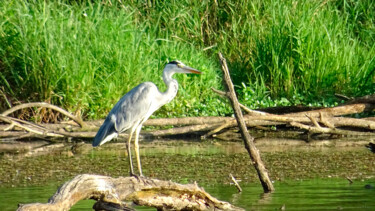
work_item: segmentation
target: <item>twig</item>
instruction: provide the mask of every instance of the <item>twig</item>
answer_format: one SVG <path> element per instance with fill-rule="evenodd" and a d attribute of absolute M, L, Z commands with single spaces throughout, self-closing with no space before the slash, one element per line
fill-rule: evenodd
<path fill-rule="evenodd" d="M 0 115 L 0 120 L 1 120 L 10 124 L 14 124 L 16 126 L 26 130 L 26 131 L 40 135 L 44 136 L 59 137 L 65 137 L 62 135 L 53 133 L 46 131 L 42 131 L 36 130 L 21 124 L 17 122 L 12 120 L 10 117 L 5 117 L 7 116 Z"/>
<path fill-rule="evenodd" d="M 206 135 L 201 136 L 201 139 L 205 139 L 213 135 L 214 134 L 219 132 L 224 129 L 232 126 L 236 123 L 234 119 L 230 121 L 228 121 L 226 122 L 218 127 L 217 127 L 214 129 L 205 134 Z"/>
<path fill-rule="evenodd" d="M 235 178 L 234 178 L 232 174 L 230 172 L 229 177 L 230 175 L 231 179 L 234 183 L 239 192 L 242 192 L 242 189 Z"/>
<path fill-rule="evenodd" d="M 374 133 L 372 132 L 362 132 L 354 131 L 344 130 L 333 128 L 327 128 L 319 127 L 321 128 L 306 125 L 298 122 L 291 122 L 290 124 L 293 126 L 306 130 L 313 133 L 321 133 L 332 134 L 343 135 L 362 136 L 374 136 Z"/>
<path fill-rule="evenodd" d="M 33 107 L 40 107 L 49 108 L 51 109 L 59 112 L 70 118 L 76 122 L 82 127 L 84 127 L 86 126 L 82 119 L 73 115 L 67 111 L 59 107 L 48 103 L 42 102 L 35 102 L 33 103 L 28 103 L 15 106 L 3 112 L 2 115 L 5 116 L 9 115 L 9 114 L 21 109 Z"/>
<path fill-rule="evenodd" d="M 253 110 L 240 103 L 238 103 L 241 108 L 249 114 L 258 116 L 259 115 L 268 115 L 266 114 L 268 113 L 264 112 Z M 224 92 L 216 89 L 212 87 L 211 86 L 211 90 L 216 93 L 222 96 L 227 97 L 229 98 L 230 96 L 229 92 Z"/>
<path fill-rule="evenodd" d="M 351 185 L 353 182 L 354 181 L 350 178 L 349 177 L 349 176 L 346 176 L 346 178 L 349 182 Z"/>
<path fill-rule="evenodd" d="M 321 128 L 321 127 L 317 121 L 313 116 L 307 115 L 305 116 L 308 117 L 315 126 L 315 127 L 320 128 Z"/>
<path fill-rule="evenodd" d="M 335 128 L 334 124 L 332 124 L 326 119 L 322 113 L 320 113 L 320 122 L 328 127 L 332 129 Z"/>

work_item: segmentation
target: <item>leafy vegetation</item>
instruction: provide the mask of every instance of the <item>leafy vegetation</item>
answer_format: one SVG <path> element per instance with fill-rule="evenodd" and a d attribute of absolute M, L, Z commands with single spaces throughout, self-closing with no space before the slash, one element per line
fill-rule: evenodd
<path fill-rule="evenodd" d="M 241 1 L 129 1 L 123 4 L 116 1 L 39 1 L 33 0 L 27 1 L 5 0 L 0 3 L 0 90 L 13 101 L 45 101 L 60 105 L 73 112 L 79 112 L 89 119 L 104 117 L 121 96 L 142 81 L 154 81 L 162 90 L 166 89 L 160 75 L 166 62 L 177 59 L 204 72 L 201 76 L 182 75 L 176 76 L 180 83 L 180 90 L 176 99 L 155 114 L 162 117 L 224 115 L 230 112 L 228 105 L 211 91 L 210 87 L 222 89 L 221 72 L 216 54 L 219 50 L 227 57 L 233 78 L 241 101 L 253 108 L 283 105 L 305 104 L 330 106 L 338 103 L 333 93 L 355 96 L 375 93 L 375 4 L 372 0 L 348 1 L 273 1 L 269 0 Z M 6 101 L 0 101 L 2 109 L 6 108 Z"/>

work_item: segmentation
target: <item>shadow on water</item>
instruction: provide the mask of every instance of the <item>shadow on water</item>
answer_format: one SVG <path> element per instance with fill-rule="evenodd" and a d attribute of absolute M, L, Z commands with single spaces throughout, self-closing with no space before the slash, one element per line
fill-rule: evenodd
<path fill-rule="evenodd" d="M 269 171 L 276 189 L 273 194 L 264 194 L 244 148 L 241 142 L 195 141 L 170 140 L 146 141 L 141 142 L 141 155 L 145 175 L 157 178 L 183 183 L 190 183 L 196 181 L 208 192 L 219 199 L 250 210 L 375 210 L 375 155 L 366 150 L 363 146 L 369 140 L 341 141 L 325 141 L 305 142 L 300 140 L 267 138 L 269 139 L 257 139 L 256 144 Z M 126 175 L 128 171 L 127 161 L 124 143 L 113 142 L 92 150 L 90 143 L 62 143 L 51 145 L 44 142 L 5 143 L 0 142 L 0 210 L 15 210 L 18 203 L 46 202 L 55 192 L 59 186 L 76 175 L 84 173 L 108 175 L 115 177 Z M 94 200 L 85 200 L 75 205 L 72 210 L 87 210 L 91 208 Z M 240 182 L 243 192 L 238 193 L 236 188 L 230 184 L 229 173 L 233 174 Z M 156 210 L 148 208 L 137 207 L 137 210 Z M 353 179 L 354 183 L 350 183 L 347 178 Z"/>

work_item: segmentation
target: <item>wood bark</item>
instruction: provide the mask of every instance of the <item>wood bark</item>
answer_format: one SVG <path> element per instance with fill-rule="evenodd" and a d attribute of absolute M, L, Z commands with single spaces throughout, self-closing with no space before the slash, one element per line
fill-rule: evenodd
<path fill-rule="evenodd" d="M 229 94 L 230 99 L 236 118 L 237 122 L 239 126 L 244 143 L 246 149 L 251 159 L 256 170 L 264 191 L 265 193 L 275 191 L 272 183 L 268 176 L 268 172 L 262 160 L 259 152 L 254 143 L 254 138 L 250 135 L 248 131 L 241 111 L 238 102 L 230 76 L 226 61 L 220 52 L 219 57 L 221 64 L 222 70 L 224 73 L 224 79 L 227 85 L 230 95 Z"/>
<path fill-rule="evenodd" d="M 97 200 L 97 204 L 93 206 L 98 210 L 104 207 L 108 210 L 119 209 L 124 210 L 131 210 L 131 208 L 127 207 L 125 201 L 131 201 L 138 205 L 153 207 L 159 210 L 244 210 L 226 202 L 220 201 L 213 197 L 195 184 L 189 184 L 185 185 L 179 184 L 169 181 L 165 181 L 142 177 L 124 177 L 114 178 L 106 176 L 82 174 L 77 176 L 60 187 L 57 191 L 48 201 L 48 203 L 40 203 L 24 204 L 19 206 L 18 211 L 50 211 L 68 210 L 80 200 L 89 199 Z"/>

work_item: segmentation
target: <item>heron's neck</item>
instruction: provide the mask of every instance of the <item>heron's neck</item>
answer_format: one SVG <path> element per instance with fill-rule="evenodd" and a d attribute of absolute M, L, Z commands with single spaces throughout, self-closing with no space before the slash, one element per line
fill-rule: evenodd
<path fill-rule="evenodd" d="M 165 103 L 167 103 L 171 101 L 176 95 L 178 90 L 178 84 L 177 80 L 173 79 L 172 77 L 174 73 L 170 73 L 169 71 L 164 71 L 163 74 L 163 80 L 167 87 L 166 91 L 162 93 L 163 97 L 166 101 Z"/>

